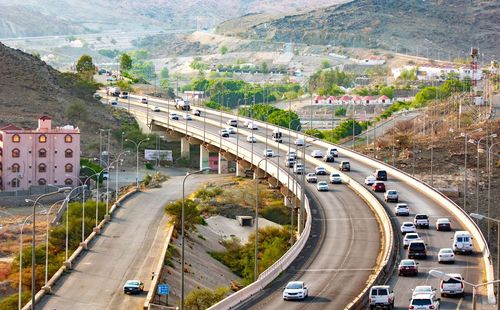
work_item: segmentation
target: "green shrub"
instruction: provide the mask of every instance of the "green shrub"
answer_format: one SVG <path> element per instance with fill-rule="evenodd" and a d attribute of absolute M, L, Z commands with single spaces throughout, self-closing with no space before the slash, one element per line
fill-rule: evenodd
<path fill-rule="evenodd" d="M 206 309 L 215 304 L 221 300 L 225 297 L 229 290 L 227 287 L 219 287 L 213 290 L 205 288 L 198 288 L 193 290 L 186 296 L 185 305 L 186 309 L 191 310 L 199 310 Z"/>

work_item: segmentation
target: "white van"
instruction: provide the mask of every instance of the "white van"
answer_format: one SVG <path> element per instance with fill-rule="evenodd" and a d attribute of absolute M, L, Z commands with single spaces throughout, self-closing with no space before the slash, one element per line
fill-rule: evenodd
<path fill-rule="evenodd" d="M 338 157 L 338 151 L 336 147 L 329 147 L 327 150 L 326 154 L 328 154 L 334 156 L 334 157 Z"/>
<path fill-rule="evenodd" d="M 453 238 L 453 243 L 452 248 L 455 254 L 456 253 L 465 253 L 472 254 L 473 250 L 473 248 L 472 239 L 473 239 L 468 231 L 456 231 Z"/>
<path fill-rule="evenodd" d="M 235 119 L 231 119 L 227 121 L 226 124 L 233 127 L 238 127 L 238 121 Z"/>

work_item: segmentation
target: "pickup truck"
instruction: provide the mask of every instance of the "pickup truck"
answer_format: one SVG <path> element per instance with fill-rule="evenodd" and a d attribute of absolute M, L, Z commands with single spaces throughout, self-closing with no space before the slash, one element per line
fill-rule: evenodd
<path fill-rule="evenodd" d="M 414 224 L 418 229 L 418 227 L 423 228 L 429 228 L 429 219 L 427 215 L 425 214 L 416 214 L 414 218 Z"/>
<path fill-rule="evenodd" d="M 394 309 L 394 294 L 390 287 L 385 285 L 383 286 L 374 286 L 370 288 L 369 297 L 369 304 L 370 310 L 377 309 L 375 308 Z"/>

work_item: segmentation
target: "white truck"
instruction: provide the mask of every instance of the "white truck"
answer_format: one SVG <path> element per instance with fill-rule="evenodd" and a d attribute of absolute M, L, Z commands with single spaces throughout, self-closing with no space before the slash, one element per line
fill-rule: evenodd
<path fill-rule="evenodd" d="M 190 105 L 188 101 L 184 101 L 183 99 L 177 98 L 175 100 L 175 105 L 176 109 L 189 111 L 190 109 Z"/>
<path fill-rule="evenodd" d="M 120 89 L 117 87 L 110 87 L 108 90 L 109 95 L 117 97 L 119 97 L 120 93 Z"/>
<path fill-rule="evenodd" d="M 281 132 L 278 130 L 274 130 L 272 134 L 272 137 L 273 141 L 277 142 L 278 143 L 282 143 L 282 132 Z"/>

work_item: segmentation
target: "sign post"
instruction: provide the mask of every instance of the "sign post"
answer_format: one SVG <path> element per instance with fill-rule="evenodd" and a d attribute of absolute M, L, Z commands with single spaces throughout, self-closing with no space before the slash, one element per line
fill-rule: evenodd
<path fill-rule="evenodd" d="M 166 305 L 168 305 L 168 297 L 170 289 L 169 285 L 167 284 L 159 284 L 157 290 L 158 295 L 160 295 L 160 304 L 161 302 L 161 296 L 164 295 L 166 296 Z"/>

